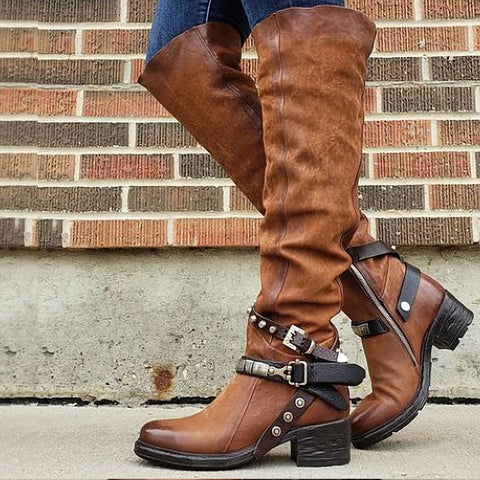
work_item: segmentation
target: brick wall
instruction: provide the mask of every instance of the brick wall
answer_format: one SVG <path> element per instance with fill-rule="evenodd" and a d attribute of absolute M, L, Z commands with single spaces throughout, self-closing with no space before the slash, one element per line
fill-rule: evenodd
<path fill-rule="evenodd" d="M 154 2 L 150 0 L 13 0 L 0 3 L 0 247 L 75 248 L 193 246 L 248 246 L 256 244 L 259 217 L 218 166 L 183 128 L 135 82 L 143 67 L 143 59 Z M 376 48 L 369 65 L 364 163 L 359 200 L 371 219 L 371 232 L 395 245 L 466 245 L 479 242 L 480 176 L 480 0 L 349 0 L 350 6 L 367 12 L 380 26 Z M 244 64 L 246 71 L 255 76 L 257 66 L 252 42 L 246 44 Z"/>

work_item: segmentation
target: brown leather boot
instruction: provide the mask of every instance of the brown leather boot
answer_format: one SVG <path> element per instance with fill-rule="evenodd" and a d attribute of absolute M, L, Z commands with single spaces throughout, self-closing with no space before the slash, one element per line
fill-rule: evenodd
<path fill-rule="evenodd" d="M 350 244 L 353 264 L 341 278 L 344 286 L 344 310 L 350 317 L 357 333 L 361 336 L 369 367 L 373 393 L 362 402 L 352 415 L 352 427 L 355 444 L 360 447 L 376 443 L 406 425 L 424 405 L 429 384 L 430 362 L 428 358 L 433 344 L 433 332 L 440 331 L 440 340 L 435 341 L 436 346 L 454 349 L 474 316 L 433 280 L 422 273 L 420 285 L 412 284 L 416 294 L 414 300 L 398 300 L 406 295 L 401 292 L 411 285 L 411 275 L 406 276 L 407 266 L 397 253 L 369 235 L 367 219 L 363 218 Z M 175 40 L 150 61 L 140 80 L 167 109 L 181 121 L 220 164 L 261 213 L 265 212 L 261 195 L 264 180 L 265 156 L 262 140 L 261 108 L 254 82 L 240 70 L 241 47 L 240 37 L 234 28 L 224 23 L 208 23 L 195 28 Z M 403 301 L 409 303 L 410 309 L 407 323 L 398 312 L 397 307 Z M 425 353 L 412 355 L 407 345 L 417 345 L 416 350 Z M 444 306 L 435 305 L 435 297 L 446 301 Z M 205 120 L 205 111 L 214 112 Z M 392 348 L 398 351 L 393 361 Z M 450 331 L 448 325 L 458 326 Z M 174 61 L 181 56 L 182 62 Z M 367 327 L 362 325 L 372 320 Z"/>
<path fill-rule="evenodd" d="M 357 226 L 359 218 L 356 187 L 361 158 L 363 119 L 363 97 L 367 58 L 372 48 L 376 28 L 366 17 L 354 11 L 331 7 L 283 9 L 259 23 L 254 30 L 259 56 L 259 91 L 263 114 L 264 138 L 267 152 L 264 195 L 265 217 L 260 230 L 261 272 L 262 290 L 249 317 L 247 350 L 237 367 L 237 376 L 215 401 L 197 415 L 182 419 L 151 422 L 143 427 L 135 451 L 143 458 L 168 466 L 184 468 L 221 469 L 239 466 L 263 455 L 280 443 L 291 441 L 293 457 L 300 466 L 347 464 L 349 456 L 348 390 L 340 385 L 358 385 L 364 373 L 360 367 L 339 361 L 344 360 L 337 349 L 337 333 L 330 320 L 341 308 L 342 292 L 338 278 L 350 264 L 350 258 L 344 249 Z M 299 30 L 301 35 L 302 56 L 298 56 Z M 233 110 L 227 118 L 236 117 Z M 174 61 L 180 63 L 181 53 Z M 142 81 L 149 84 L 148 75 Z"/>

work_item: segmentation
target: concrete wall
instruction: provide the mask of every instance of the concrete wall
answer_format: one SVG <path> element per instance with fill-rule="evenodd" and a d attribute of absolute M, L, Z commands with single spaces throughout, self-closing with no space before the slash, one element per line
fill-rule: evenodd
<path fill-rule="evenodd" d="M 136 405 L 150 399 L 171 399 L 177 397 L 207 397 L 217 394 L 231 376 L 237 359 L 242 353 L 246 317 L 245 309 L 254 299 L 259 287 L 257 250 L 195 250 L 47 252 L 25 251 L 0 251 L 0 397 L 80 397 L 86 400 L 114 400 L 123 404 Z M 478 249 L 461 250 L 416 250 L 409 253 L 409 260 L 441 281 L 472 308 L 480 319 L 480 253 Z M 456 353 L 435 350 L 432 389 L 433 396 L 480 398 L 480 322 L 473 325 Z M 363 362 L 359 341 L 351 333 L 347 319 L 339 317 L 338 324 L 346 340 L 344 349 L 352 361 Z M 368 392 L 368 382 L 352 393 L 359 397 Z"/>

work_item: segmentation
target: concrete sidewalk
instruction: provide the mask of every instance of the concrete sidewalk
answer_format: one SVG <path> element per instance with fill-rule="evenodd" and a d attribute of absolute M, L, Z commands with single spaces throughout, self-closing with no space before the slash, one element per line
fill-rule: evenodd
<path fill-rule="evenodd" d="M 113 407 L 70 407 L 6 406 L 0 407 L 0 479 L 96 479 L 119 478 L 139 479 L 212 478 L 273 478 L 414 479 L 480 479 L 480 406 L 446 406 L 428 405 L 413 424 L 371 450 L 363 451 L 352 449 L 352 462 L 347 466 L 316 469 L 298 468 L 289 458 L 289 444 L 284 444 L 261 461 L 240 470 L 216 472 L 187 472 L 164 469 L 152 466 L 136 457 L 131 450 L 140 426 L 145 422 L 153 419 L 187 415 L 195 412 L 197 408 L 173 408 L 157 407 L 132 409 Z"/>

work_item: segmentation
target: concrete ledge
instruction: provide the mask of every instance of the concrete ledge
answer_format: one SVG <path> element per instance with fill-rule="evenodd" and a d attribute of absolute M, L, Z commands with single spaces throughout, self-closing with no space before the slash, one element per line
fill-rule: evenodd
<path fill-rule="evenodd" d="M 177 397 L 208 397 L 216 395 L 232 375 L 235 362 L 242 353 L 246 318 L 245 309 L 255 297 L 259 288 L 257 250 L 221 250 L 197 250 L 46 252 L 24 251 L 0 251 L 0 397 L 77 397 L 87 400 L 106 400 L 134 406 L 151 399 L 171 400 Z M 455 353 L 435 350 L 431 395 L 438 397 L 480 398 L 480 365 L 479 358 L 480 324 L 477 320 Z M 466 302 L 480 319 L 480 265 L 478 249 L 409 251 L 409 260 L 444 283 L 454 294 Z M 348 320 L 340 316 L 337 322 L 346 340 L 344 349 L 352 361 L 364 363 L 359 340 L 351 332 Z M 368 382 L 353 392 L 353 397 L 368 393 Z"/>

